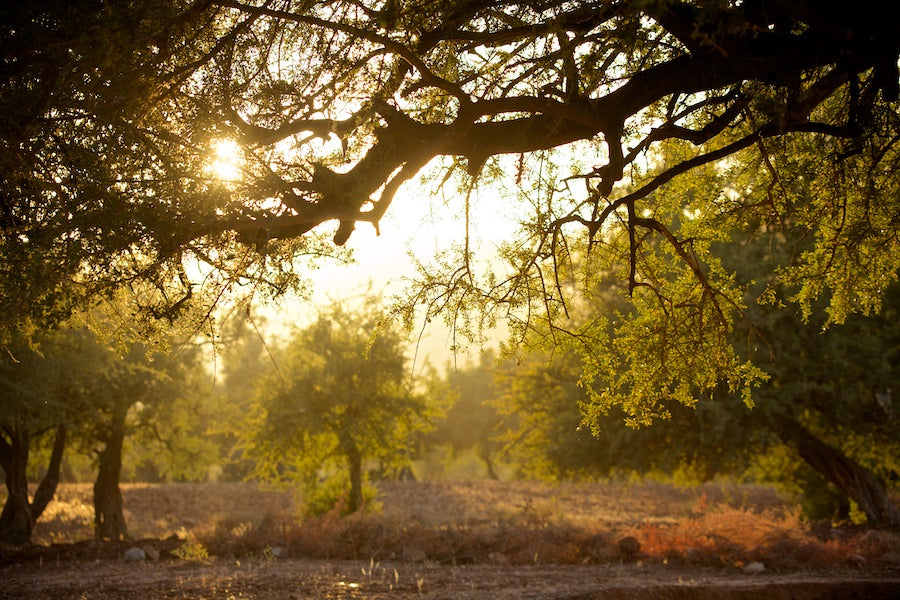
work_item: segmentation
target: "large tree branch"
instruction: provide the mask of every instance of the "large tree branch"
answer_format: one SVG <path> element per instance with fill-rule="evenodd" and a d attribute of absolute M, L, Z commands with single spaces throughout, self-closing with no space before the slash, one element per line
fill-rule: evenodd
<path fill-rule="evenodd" d="M 767 20 L 751 5 L 746 6 L 748 26 L 733 28 L 723 14 L 718 29 L 697 30 L 700 9 L 672 1 L 648 7 L 649 15 L 690 50 L 638 71 L 614 90 L 594 98 L 579 97 L 576 86 L 563 98 L 522 95 L 473 99 L 456 83 L 431 73 L 423 56 L 442 41 L 496 42 L 503 35 L 557 35 L 560 30 L 592 31 L 626 9 L 618 5 L 589 6 L 562 14 L 558 22 L 518 26 L 504 32 L 470 33 L 458 27 L 483 7 L 477 2 L 459 5 L 453 22 L 425 33 L 410 47 L 364 26 L 254 6 L 232 0 L 217 0 L 215 4 L 254 14 L 331 30 L 358 37 L 397 55 L 422 76 L 416 87 L 435 87 L 461 100 L 454 120 L 443 123 L 427 123 L 414 120 L 383 100 L 374 100 L 366 121 L 376 113 L 383 119 L 366 154 L 349 170 L 338 172 L 322 164 L 316 165 L 308 182 L 284 183 L 280 196 L 295 214 L 265 221 L 281 228 L 270 237 L 306 232 L 318 222 L 337 219 L 343 223 L 335 242 L 345 242 L 355 220 L 378 220 L 400 186 L 433 157 L 445 154 L 468 158 L 470 174 L 476 174 L 489 156 L 539 151 L 602 135 L 609 150 L 607 164 L 595 170 L 601 196 L 607 197 L 629 163 L 655 142 L 675 138 L 702 145 L 727 130 L 750 102 L 736 90 L 719 97 L 713 92 L 731 87 L 737 90 L 744 81 L 796 86 L 803 73 L 811 82 L 788 97 L 780 115 L 751 135 L 667 170 L 647 185 L 602 210 L 601 221 L 615 210 L 648 194 L 676 176 L 696 166 L 723 158 L 752 144 L 760 136 L 776 135 L 791 131 L 816 131 L 834 135 L 851 133 L 841 125 L 808 123 L 809 114 L 841 85 L 882 60 L 879 53 L 863 54 L 856 45 L 849 55 L 840 45 L 822 43 L 834 33 L 815 28 L 792 34 L 790 28 L 761 26 Z M 246 121 L 233 112 L 231 118 L 249 141 L 265 144 L 305 131 L 321 138 L 335 132 L 340 136 L 351 136 L 360 116 L 344 120 L 300 119 L 271 130 Z M 713 93 L 713 97 L 673 115 L 626 154 L 623 149 L 626 121 L 663 99 Z M 725 107 L 696 130 L 679 123 L 701 109 L 712 108 L 717 101 Z M 566 72 L 570 78 L 577 72 L 570 60 Z M 827 66 L 831 68 L 816 80 L 816 70 Z M 788 11 L 783 3 L 777 3 L 779 11 Z"/>
<path fill-rule="evenodd" d="M 575 33 L 586 33 L 596 29 L 624 12 L 624 6 L 614 3 L 604 3 L 578 7 L 552 20 L 538 23 L 521 24 L 504 29 L 498 29 L 494 31 L 481 31 L 458 29 L 443 27 L 431 32 L 428 37 L 441 40 L 470 42 L 464 49 L 472 49 L 480 47 L 497 47 L 563 31 Z"/>

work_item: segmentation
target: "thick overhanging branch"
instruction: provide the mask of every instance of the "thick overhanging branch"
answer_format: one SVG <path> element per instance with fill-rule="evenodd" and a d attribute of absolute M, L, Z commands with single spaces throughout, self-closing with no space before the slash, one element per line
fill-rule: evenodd
<path fill-rule="evenodd" d="M 282 181 L 279 187 L 283 202 L 295 211 L 294 216 L 268 220 L 269 224 L 280 223 L 281 232 L 273 232 L 270 238 L 303 233 L 327 220 L 339 219 L 344 225 L 334 239 L 338 246 L 346 242 L 354 221 L 377 221 L 387 208 L 402 183 L 412 177 L 431 159 L 440 155 L 454 155 L 468 157 L 473 175 L 488 157 L 496 154 L 528 152 L 555 147 L 590 136 L 597 131 L 580 123 L 564 120 L 560 116 L 540 114 L 520 119 L 472 124 L 470 115 L 450 125 L 420 123 L 387 106 L 379 108 L 387 124 L 375 133 L 376 142 L 361 160 L 348 171 L 340 173 L 322 165 L 317 165 L 309 182 L 290 183 Z M 318 197 L 316 202 L 299 201 L 293 191 L 299 189 Z M 375 210 L 363 211 L 366 204 L 374 206 Z M 242 228 L 254 227 L 243 222 Z M 374 196 L 382 188 L 380 197 Z"/>
<path fill-rule="evenodd" d="M 700 31 L 696 27 L 701 9 L 671 2 L 645 7 L 649 15 L 688 50 L 635 73 L 614 91 L 595 97 L 579 96 L 577 85 L 568 85 L 568 93 L 560 97 L 525 95 L 475 98 L 462 91 L 460 84 L 434 74 L 427 65 L 427 52 L 444 41 L 465 41 L 487 45 L 539 35 L 556 36 L 561 30 L 586 34 L 630 10 L 627 3 L 583 7 L 565 12 L 554 23 L 526 24 L 484 33 L 465 30 L 465 23 L 482 9 L 480 2 L 458 6 L 449 21 L 421 34 L 408 46 L 358 23 L 335 21 L 227 0 L 217 0 L 214 4 L 265 17 L 327 29 L 361 39 L 400 58 L 409 67 L 398 67 L 391 81 L 395 83 L 411 68 L 419 74 L 416 89 L 435 88 L 460 100 L 457 114 L 450 123 L 417 122 L 377 93 L 365 111 L 345 120 L 297 119 L 272 130 L 254 125 L 231 111 L 230 118 L 248 142 L 264 145 L 305 131 L 320 138 L 334 133 L 342 138 L 353 136 L 357 126 L 376 118 L 374 144 L 350 170 L 338 172 L 322 164 L 316 165 L 308 182 L 286 183 L 279 195 L 295 214 L 258 222 L 275 228 L 270 238 L 302 234 L 320 223 L 335 219 L 342 222 L 334 242 L 344 244 L 357 220 L 378 223 L 400 186 L 437 155 L 466 157 L 470 175 L 476 175 L 487 158 L 501 154 L 535 152 L 601 136 L 609 149 L 606 164 L 594 170 L 599 198 L 608 198 L 628 165 L 656 142 L 677 138 L 702 146 L 734 126 L 749 107 L 753 92 L 741 89 L 747 81 L 789 90 L 779 115 L 771 116 L 749 135 L 668 169 L 633 193 L 608 203 L 588 224 L 591 237 L 619 207 L 631 206 L 676 176 L 749 147 L 760 138 L 792 132 L 810 131 L 835 135 L 850 135 L 857 131 L 844 124 L 810 122 L 810 114 L 840 86 L 882 62 L 885 42 L 881 39 L 868 54 L 860 44 L 833 44 L 834 32 L 811 26 L 801 34 L 785 26 L 770 27 L 754 2 L 744 4 L 748 27 L 729 29 L 727 15 L 722 16 L 719 29 Z M 666 121 L 625 153 L 627 120 L 668 97 L 671 104 Z M 709 96 L 676 113 L 673 109 L 678 98 L 696 94 Z M 712 112 L 696 130 L 682 123 L 703 110 Z M 568 79 L 578 76 L 578 67 L 570 59 L 564 64 Z M 792 16 L 790 3 L 775 3 L 776 10 Z M 801 91 L 801 75 L 812 79 Z M 828 66 L 824 75 L 814 75 Z"/>
<path fill-rule="evenodd" d="M 563 31 L 584 34 L 604 25 L 624 12 L 622 6 L 614 3 L 605 3 L 598 5 L 577 7 L 556 19 L 541 23 L 521 24 L 494 31 L 478 31 L 459 29 L 451 29 L 452 21 L 448 25 L 424 36 L 436 40 L 470 42 L 463 49 L 473 49 L 481 47 L 499 47 L 519 41 L 557 33 Z M 466 20 L 472 17 L 472 13 L 465 13 Z"/>
<path fill-rule="evenodd" d="M 352 132 L 356 125 L 356 119 L 352 118 L 344 120 L 320 119 L 300 119 L 288 122 L 275 129 L 270 129 L 249 123 L 230 107 L 226 114 L 230 121 L 241 134 L 240 143 L 249 145 L 267 146 L 303 132 L 307 132 L 318 138 L 326 139 L 332 134 L 342 138 Z"/>

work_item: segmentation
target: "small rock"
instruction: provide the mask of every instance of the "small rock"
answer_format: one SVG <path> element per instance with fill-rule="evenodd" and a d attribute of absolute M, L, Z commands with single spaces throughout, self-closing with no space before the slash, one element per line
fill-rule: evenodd
<path fill-rule="evenodd" d="M 124 554 L 124 560 L 129 562 L 146 560 L 147 556 L 145 551 L 139 547 L 132 547 L 127 550 Z"/>
<path fill-rule="evenodd" d="M 742 570 L 744 574 L 751 575 L 759 574 L 765 571 L 765 567 L 763 563 L 759 562 L 751 562 L 744 566 Z"/>
<path fill-rule="evenodd" d="M 699 563 L 703 561 L 703 555 L 697 548 L 689 547 L 684 550 L 684 555 L 687 561 L 694 564 Z"/>
<path fill-rule="evenodd" d="M 280 546 L 272 546 L 271 549 L 271 555 L 276 558 L 281 558 L 287 556 L 288 552 L 287 548 Z"/>
<path fill-rule="evenodd" d="M 148 545 L 142 546 L 142 548 L 147 558 L 151 560 L 155 561 L 159 559 L 160 555 L 159 551 L 154 548 L 155 547 Z"/>
<path fill-rule="evenodd" d="M 637 539 L 632 536 L 628 536 L 621 539 L 618 543 L 619 551 L 623 559 L 631 559 L 640 552 L 641 546 Z"/>

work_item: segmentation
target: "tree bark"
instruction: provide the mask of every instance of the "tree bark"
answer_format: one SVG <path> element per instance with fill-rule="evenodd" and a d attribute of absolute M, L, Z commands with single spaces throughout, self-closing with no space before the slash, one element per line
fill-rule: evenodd
<path fill-rule="evenodd" d="M 874 525 L 882 525 L 894 528 L 900 528 L 900 513 L 890 500 L 883 487 L 872 473 L 837 449 L 824 442 L 800 424 L 792 419 L 784 419 L 779 423 L 778 432 L 782 440 L 794 447 L 805 461 L 852 499 L 865 513 L 870 523 Z"/>
<path fill-rule="evenodd" d="M 104 448 L 99 455 L 98 472 L 94 487 L 95 534 L 98 539 L 121 540 L 128 534 L 123 510 L 123 501 L 120 488 L 120 481 L 122 462 L 122 452 L 125 434 L 125 419 L 126 411 L 116 411 Z"/>
<path fill-rule="evenodd" d="M 350 444 L 346 451 L 350 472 L 350 490 L 348 502 L 348 512 L 353 513 L 357 511 L 361 507 L 363 502 L 362 489 L 362 456 L 355 444 Z"/>
<path fill-rule="evenodd" d="M 492 460 L 490 455 L 490 451 L 485 448 L 481 448 L 479 455 L 484 464 L 485 464 L 488 478 L 495 481 L 499 481 L 499 476 L 496 471 Z"/>
<path fill-rule="evenodd" d="M 30 437 L 26 432 L 15 431 L 11 434 L 8 444 L 4 439 L 2 450 L 0 454 L 5 475 L 5 483 L 8 495 L 0 517 L 0 541 L 15 545 L 21 545 L 29 543 L 34 524 L 28 494 L 27 467 Z"/>
<path fill-rule="evenodd" d="M 55 495 L 59 481 L 62 461 L 67 435 L 66 425 L 60 424 L 57 428 L 54 440 L 54 444 L 48 466 L 47 472 L 36 490 L 31 506 L 32 516 L 35 522 L 40 518 L 46 507 Z"/>
<path fill-rule="evenodd" d="M 64 425 L 59 425 L 56 431 L 53 450 L 46 475 L 39 484 L 33 502 L 29 500 L 27 472 L 29 449 L 31 438 L 30 433 L 18 430 L 11 432 L 8 441 L 0 437 L 0 463 L 5 473 L 5 483 L 8 495 L 0 516 L 0 541 L 18 546 L 29 543 L 36 522 L 54 495 L 59 481 L 59 475 L 66 437 L 66 429 Z"/>

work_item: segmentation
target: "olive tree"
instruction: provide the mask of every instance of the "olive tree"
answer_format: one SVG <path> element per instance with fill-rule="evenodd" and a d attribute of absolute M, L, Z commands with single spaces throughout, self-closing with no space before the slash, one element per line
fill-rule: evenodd
<path fill-rule="evenodd" d="M 27 340 L 20 337 L 11 341 L 0 359 L 0 465 L 4 474 L 7 495 L 0 516 L 0 541 L 21 546 L 29 541 L 35 524 L 53 497 L 59 481 L 61 465 L 69 432 L 78 421 L 78 413 L 86 401 L 89 382 L 70 372 L 71 367 L 90 355 L 90 346 L 79 331 L 66 330 L 36 335 Z M 37 443 L 48 436 L 53 450 L 33 497 L 29 493 L 28 480 L 29 458 Z"/>
<path fill-rule="evenodd" d="M 409 445 L 416 435 L 430 428 L 426 401 L 411 389 L 411 374 L 407 367 L 403 338 L 382 312 L 367 306 L 357 312 L 334 305 L 307 328 L 296 331 L 274 373 L 264 380 L 257 390 L 260 409 L 255 430 L 249 432 L 248 450 L 257 460 L 257 471 L 262 477 L 302 483 L 307 492 L 315 492 L 321 480 L 328 480 L 336 472 L 346 475 L 349 480 L 346 508 L 350 513 L 358 510 L 363 504 L 364 468 L 367 460 L 379 460 L 383 463 L 409 461 Z"/>

